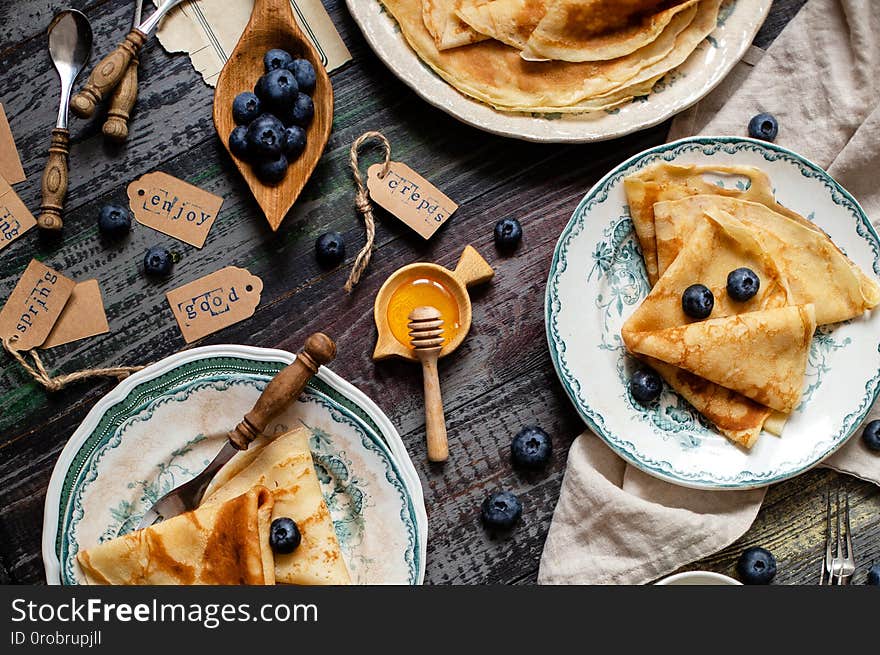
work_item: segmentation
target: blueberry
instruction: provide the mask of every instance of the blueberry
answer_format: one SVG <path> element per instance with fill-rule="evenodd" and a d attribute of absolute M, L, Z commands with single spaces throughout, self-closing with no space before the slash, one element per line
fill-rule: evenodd
<path fill-rule="evenodd" d="M 241 159 L 247 161 L 250 156 L 250 152 L 247 137 L 247 128 L 241 124 L 232 130 L 229 139 L 229 147 L 232 154 Z"/>
<path fill-rule="evenodd" d="M 865 445 L 869 450 L 876 452 L 880 452 L 880 420 L 871 420 L 865 427 L 862 434 L 862 438 Z"/>
<path fill-rule="evenodd" d="M 682 308 L 685 314 L 696 319 L 705 319 L 710 315 L 714 306 L 714 297 L 710 289 L 703 285 L 699 284 L 695 284 L 688 287 L 684 292 L 682 296 Z"/>
<path fill-rule="evenodd" d="M 271 548 L 276 552 L 282 554 L 288 554 L 294 551 L 300 546 L 302 538 L 301 533 L 295 521 L 289 518 L 281 517 L 273 520 L 270 526 L 270 535 L 269 539 Z"/>
<path fill-rule="evenodd" d="M 496 223 L 494 230 L 494 238 L 496 246 L 502 250 L 511 250 L 515 249 L 522 239 L 522 227 L 518 220 L 511 218 L 504 218 Z"/>
<path fill-rule="evenodd" d="M 552 443 L 549 435 L 539 427 L 533 426 L 526 426 L 520 430 L 514 438 L 511 445 L 511 453 L 514 464 L 525 468 L 538 469 L 544 467 L 550 459 L 552 454 Z"/>
<path fill-rule="evenodd" d="M 144 270 L 147 275 L 155 277 L 165 277 L 170 274 L 173 266 L 173 259 L 171 254 L 168 249 L 162 246 L 155 246 L 147 250 L 144 259 Z"/>
<path fill-rule="evenodd" d="M 283 180 L 286 174 L 289 163 L 285 155 L 280 153 L 274 158 L 263 159 L 253 164 L 254 171 L 259 180 L 265 184 L 272 185 L 277 184 Z"/>
<path fill-rule="evenodd" d="M 288 67 L 293 73 L 297 81 L 300 91 L 310 94 L 314 91 L 316 84 L 316 73 L 312 63 L 305 59 L 297 58 Z"/>
<path fill-rule="evenodd" d="M 265 159 L 276 159 L 281 152 L 284 126 L 276 117 L 270 114 L 263 114 L 250 124 L 247 128 L 247 143 L 249 152 L 258 157 Z"/>
<path fill-rule="evenodd" d="M 481 504 L 481 519 L 487 527 L 499 529 L 507 529 L 512 527 L 520 518 L 522 514 L 522 504 L 516 495 L 510 492 L 504 491 L 491 494 Z"/>
<path fill-rule="evenodd" d="M 285 108 L 296 98 L 298 91 L 296 80 L 292 72 L 286 69 L 277 69 L 265 74 L 257 84 L 261 86 L 264 95 L 260 97 L 271 106 L 277 110 Z"/>
<path fill-rule="evenodd" d="M 131 214 L 127 208 L 120 206 L 109 204 L 104 206 L 100 210 L 98 220 L 98 227 L 100 232 L 105 235 L 112 238 L 120 238 L 129 232 L 131 228 Z"/>
<path fill-rule="evenodd" d="M 234 99 L 232 111 L 234 120 L 237 125 L 247 125 L 255 119 L 261 114 L 261 102 L 255 93 L 247 91 L 238 94 Z"/>
<path fill-rule="evenodd" d="M 645 404 L 652 402 L 660 396 L 663 386 L 662 380 L 659 375 L 653 369 L 647 368 L 637 370 L 632 376 L 629 385 L 630 392 L 633 398 L 640 403 Z"/>
<path fill-rule="evenodd" d="M 750 137 L 771 142 L 775 140 L 778 134 L 779 125 L 775 117 L 768 113 L 762 113 L 753 117 L 750 121 L 748 127 L 748 132 Z"/>
<path fill-rule="evenodd" d="M 736 566 L 737 573 L 744 584 L 753 585 L 769 584 L 775 576 L 777 571 L 777 563 L 775 557 L 766 549 L 759 547 L 750 547 L 743 552 Z"/>
<path fill-rule="evenodd" d="M 304 130 L 297 126 L 293 126 L 285 128 L 283 140 L 282 149 L 289 160 L 295 159 L 304 149 L 306 145 L 306 135 Z"/>
<path fill-rule="evenodd" d="M 327 268 L 334 267 L 343 261 L 345 257 L 345 243 L 341 234 L 337 232 L 329 232 L 322 235 L 317 239 L 315 244 L 316 258 L 321 266 Z"/>
<path fill-rule="evenodd" d="M 760 279 L 751 269 L 743 267 L 730 272 L 727 278 L 727 293 L 729 297 L 736 301 L 743 302 L 748 301 L 756 295 L 760 287 Z"/>
<path fill-rule="evenodd" d="M 292 56 L 287 51 L 280 49 L 271 49 L 264 54 L 264 62 L 267 73 L 278 69 L 289 69 L 294 60 Z"/>
<path fill-rule="evenodd" d="M 880 564 L 874 564 L 869 570 L 867 574 L 866 583 L 868 585 L 876 586 L 880 585 Z"/>
<path fill-rule="evenodd" d="M 307 95 L 303 93 L 298 93 L 295 99 L 282 113 L 285 124 L 290 125 L 296 125 L 305 128 L 311 123 L 314 115 L 314 105 L 312 99 Z"/>

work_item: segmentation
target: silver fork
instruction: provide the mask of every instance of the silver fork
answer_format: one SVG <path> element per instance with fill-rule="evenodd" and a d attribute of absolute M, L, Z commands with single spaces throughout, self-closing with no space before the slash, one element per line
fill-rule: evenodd
<path fill-rule="evenodd" d="M 825 553 L 820 574 L 819 585 L 845 585 L 849 584 L 856 569 L 849 515 L 849 498 L 848 491 L 844 490 L 844 517 L 843 526 L 845 530 L 845 538 L 841 526 L 841 515 L 840 488 L 836 492 L 835 537 L 832 537 L 831 496 L 830 488 L 826 496 L 826 532 Z"/>

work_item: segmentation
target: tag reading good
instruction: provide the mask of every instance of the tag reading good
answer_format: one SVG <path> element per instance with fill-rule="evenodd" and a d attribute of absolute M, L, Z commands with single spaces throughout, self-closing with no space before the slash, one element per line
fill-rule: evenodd
<path fill-rule="evenodd" d="M 0 251 L 28 230 L 36 226 L 37 222 L 26 206 L 5 179 L 0 175 Z"/>
<path fill-rule="evenodd" d="M 70 297 L 65 307 L 47 338 L 40 348 L 45 349 L 61 345 L 85 338 L 109 332 L 110 328 L 106 316 L 100 288 L 97 280 L 93 279 L 76 284 Z"/>
<path fill-rule="evenodd" d="M 252 316 L 259 302 L 263 284 L 261 280 L 245 269 L 229 266 L 168 292 L 166 296 L 186 342 L 191 342 Z"/>
<path fill-rule="evenodd" d="M 212 194 L 162 172 L 157 171 L 146 174 L 129 184 L 127 191 L 131 208 L 137 221 L 146 226 L 200 248 L 204 245 L 208 233 L 223 203 L 223 198 Z"/>
<path fill-rule="evenodd" d="M 0 103 L 0 177 L 3 177 L 10 185 L 25 181 L 26 178 L 14 140 L 2 103 Z"/>
<path fill-rule="evenodd" d="M 369 167 L 367 185 L 371 199 L 397 217 L 427 240 L 446 222 L 458 206 L 429 182 L 402 163 L 391 161 L 387 175 L 380 179 L 383 164 L 375 164 Z"/>
<path fill-rule="evenodd" d="M 22 351 L 30 350 L 44 343 L 63 310 L 75 286 L 75 282 L 48 267 L 36 260 L 32 260 L 22 275 L 0 312 L 0 337 L 7 339 L 12 349 Z"/>

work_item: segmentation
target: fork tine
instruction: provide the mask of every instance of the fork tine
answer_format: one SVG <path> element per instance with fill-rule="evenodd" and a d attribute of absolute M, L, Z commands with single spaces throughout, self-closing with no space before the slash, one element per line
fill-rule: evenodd
<path fill-rule="evenodd" d="M 846 546 L 847 552 L 846 557 L 846 561 L 848 569 L 847 571 L 850 577 L 855 568 L 855 559 L 853 549 L 850 521 L 849 500 L 848 490 L 845 490 L 845 520 L 844 520 L 846 532 Z"/>
<path fill-rule="evenodd" d="M 832 557 L 831 546 L 831 514 L 830 491 L 830 484 L 826 491 L 826 519 L 825 542 L 825 555 L 822 564 L 822 568 L 820 572 L 820 585 L 826 585 L 831 584 Z"/>
<path fill-rule="evenodd" d="M 835 519 L 836 525 L 836 545 L 835 562 L 838 568 L 837 575 L 837 580 L 836 584 L 842 584 L 842 561 L 844 556 L 843 549 L 844 548 L 841 529 L 841 514 L 840 491 L 839 485 L 836 489 L 836 515 Z"/>

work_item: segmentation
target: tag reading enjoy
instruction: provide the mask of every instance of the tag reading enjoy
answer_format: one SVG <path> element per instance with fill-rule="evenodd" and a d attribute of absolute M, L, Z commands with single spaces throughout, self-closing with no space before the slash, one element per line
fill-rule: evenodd
<path fill-rule="evenodd" d="M 92 279 L 83 282 L 77 283 L 66 305 L 47 338 L 41 345 L 40 349 L 46 349 L 65 344 L 81 339 L 106 333 L 110 331 L 105 311 L 100 288 L 97 279 Z"/>
<path fill-rule="evenodd" d="M 29 264 L 0 312 L 0 336 L 7 340 L 12 349 L 20 351 L 30 350 L 43 344 L 57 321 L 73 291 L 75 282 L 34 259 Z"/>
<path fill-rule="evenodd" d="M 0 251 L 28 230 L 37 225 L 36 220 L 7 181 L 0 175 Z"/>
<path fill-rule="evenodd" d="M 263 284 L 261 280 L 245 269 L 229 266 L 178 288 L 168 292 L 166 296 L 186 342 L 189 343 L 252 316 L 259 302 Z"/>
<path fill-rule="evenodd" d="M 397 217 L 427 240 L 443 225 L 459 206 L 426 180 L 403 163 L 391 161 L 388 172 L 384 177 L 379 177 L 384 165 L 376 164 L 369 167 L 367 185 L 371 199 Z"/>
<path fill-rule="evenodd" d="M 162 172 L 156 171 L 144 175 L 130 183 L 127 190 L 131 209 L 139 223 L 200 248 L 204 245 L 208 233 L 223 203 L 223 198 L 209 193 L 190 184 Z"/>

